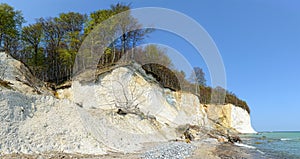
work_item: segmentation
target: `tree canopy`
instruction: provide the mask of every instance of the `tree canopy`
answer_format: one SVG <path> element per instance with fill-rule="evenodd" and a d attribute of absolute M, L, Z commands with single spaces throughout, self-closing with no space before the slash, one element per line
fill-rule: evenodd
<path fill-rule="evenodd" d="M 13 10 L 15 9 L 7 4 L 2 3 L 1 5 L 0 3 L 0 50 L 3 50 L 7 52 L 11 52 L 15 51 L 17 46 L 16 43 L 19 39 L 18 38 L 20 34 L 20 30 L 22 26 L 22 23 L 26 22 L 22 16 L 22 15 L 21 11 Z"/>
<path fill-rule="evenodd" d="M 108 46 L 103 55 L 100 59 L 99 64 L 102 67 L 113 65 L 122 58 L 127 60 L 134 57 L 134 51 L 129 55 L 126 51 L 134 48 L 143 41 L 144 37 L 150 33 L 149 29 L 142 29 L 142 27 L 135 18 L 130 15 L 130 7 L 131 6 L 119 3 L 115 5 L 111 5 L 111 9 L 104 9 L 93 12 L 89 15 L 74 12 L 62 13 L 57 17 L 39 18 L 34 24 L 30 24 L 22 28 L 21 26 L 24 20 L 20 11 L 14 11 L 13 7 L 6 4 L 1 4 L 0 9 L 0 13 L 1 17 L 0 22 L 0 47 L 7 52 L 10 53 L 28 65 L 37 77 L 47 82 L 52 82 L 58 84 L 71 78 L 75 57 L 80 48 L 83 41 L 93 30 L 103 22 L 111 17 L 127 10 L 122 16 L 111 25 L 111 29 L 110 36 L 113 38 L 116 33 L 120 33 L 121 36 L 115 39 L 111 39 L 112 43 Z M 8 46 L 13 46 L 18 50 L 14 54 Z M 12 38 L 15 40 L 13 44 Z"/>
<path fill-rule="evenodd" d="M 166 50 L 160 48 L 154 45 L 148 45 L 144 47 L 138 47 L 149 34 L 155 30 L 151 29 L 144 29 L 142 25 L 131 14 L 129 5 L 119 3 L 112 6 L 108 9 L 103 9 L 93 12 L 88 15 L 74 12 L 62 13 L 56 17 L 38 18 L 35 23 L 22 27 L 22 25 L 25 21 L 21 12 L 6 4 L 0 4 L 0 50 L 10 54 L 24 63 L 31 69 L 35 76 L 44 81 L 52 83 L 57 85 L 72 78 L 73 68 L 76 56 L 85 39 L 99 26 L 109 19 L 109 27 L 105 32 L 106 36 L 111 38 L 106 40 L 110 42 L 106 47 L 98 63 L 98 69 L 101 69 L 122 63 L 129 63 L 133 61 L 140 63 L 146 72 L 153 75 L 162 86 L 175 90 L 187 91 L 196 94 L 199 98 L 201 103 L 207 104 L 208 103 L 224 104 L 229 103 L 239 106 L 250 112 L 250 110 L 245 101 L 241 100 L 234 94 L 225 90 L 221 87 L 213 88 L 206 86 L 206 82 L 205 75 L 202 69 L 198 67 L 194 67 L 194 72 L 187 81 L 186 73 L 182 71 L 173 69 L 173 65 L 171 60 L 166 54 Z"/>

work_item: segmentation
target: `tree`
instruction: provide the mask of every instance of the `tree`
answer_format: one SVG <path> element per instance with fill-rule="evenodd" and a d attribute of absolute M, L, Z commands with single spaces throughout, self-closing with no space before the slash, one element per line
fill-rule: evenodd
<path fill-rule="evenodd" d="M 42 64 L 38 62 L 40 62 L 43 61 L 39 59 L 39 54 L 42 54 L 40 45 L 43 33 L 42 26 L 42 24 L 41 23 L 37 23 L 35 24 L 31 24 L 25 27 L 23 27 L 22 32 L 21 38 L 24 43 L 24 52 L 26 52 L 26 54 L 29 54 L 29 57 L 32 58 L 33 63 L 32 63 L 35 67 L 35 68 Z"/>
<path fill-rule="evenodd" d="M 225 103 L 226 91 L 225 89 L 219 86 L 216 86 L 218 87 L 212 89 L 211 100 L 212 103 L 217 104 L 223 104 Z"/>
<path fill-rule="evenodd" d="M 86 36 L 91 33 L 92 30 L 96 28 L 95 27 L 111 17 L 112 16 L 114 15 L 112 11 L 110 10 L 97 10 L 99 11 L 92 12 L 90 15 L 90 17 L 86 24 L 86 28 L 85 26 L 84 31 L 85 36 Z"/>
<path fill-rule="evenodd" d="M 58 23 L 62 24 L 62 27 L 68 32 L 78 32 L 82 33 L 84 26 L 85 23 L 87 19 L 87 15 L 73 12 L 69 12 L 67 13 L 61 13 L 58 18 L 55 18 Z"/>
<path fill-rule="evenodd" d="M 141 64 L 154 63 L 162 65 L 169 68 L 172 68 L 173 66 L 171 59 L 168 57 L 166 53 L 167 51 L 164 49 L 152 44 L 150 44 L 141 49 L 136 51 L 133 59 L 137 62 Z"/>
<path fill-rule="evenodd" d="M 58 23 L 62 28 L 60 29 L 64 30 L 63 40 L 61 41 L 60 46 L 58 52 L 60 60 L 62 66 L 60 71 L 62 72 L 64 78 L 70 78 L 71 74 L 72 74 L 72 70 L 75 59 L 77 53 L 80 48 L 81 44 L 84 39 L 83 32 L 84 25 L 87 20 L 87 15 L 73 12 L 68 12 L 70 13 L 61 13 L 58 18 L 55 18 L 57 24 Z"/>
<path fill-rule="evenodd" d="M 80 47 L 83 40 L 83 33 L 84 23 L 86 22 L 87 16 L 83 14 L 72 12 L 67 13 L 62 13 L 57 17 L 52 17 L 45 19 L 41 18 L 36 22 L 41 25 L 43 33 L 43 39 L 42 39 L 44 46 L 45 56 L 47 57 L 46 64 L 48 66 L 46 72 L 47 78 L 46 76 L 47 81 L 55 82 L 57 84 L 67 79 L 69 79 L 72 73 L 72 69 L 76 55 Z"/>
<path fill-rule="evenodd" d="M 125 5 L 119 3 L 115 5 L 112 5 L 110 9 L 104 10 L 99 10 L 90 14 L 90 18 L 85 29 L 85 36 L 91 33 L 91 31 L 95 29 L 100 26 L 105 28 L 105 37 L 112 37 L 109 39 L 104 39 L 111 41 L 110 45 L 106 47 L 108 47 L 111 52 L 105 52 L 110 54 L 104 54 L 105 57 L 101 58 L 100 65 L 108 65 L 102 60 L 110 59 L 111 64 L 112 64 L 119 60 L 123 56 L 124 61 L 127 61 L 129 55 L 127 51 L 132 49 L 132 51 L 130 57 L 132 60 L 134 56 L 134 47 L 141 43 L 146 36 L 153 30 L 149 29 L 142 29 L 142 25 L 138 23 L 137 19 L 136 19 L 130 15 L 130 5 Z M 110 26 L 102 26 L 103 22 L 107 22 L 105 24 Z M 120 14 L 114 18 L 108 19 L 117 14 Z M 115 37 L 116 35 L 120 35 L 120 37 Z M 112 57 L 106 57 L 110 55 Z M 105 21 L 108 20 L 110 21 Z"/>
<path fill-rule="evenodd" d="M 46 73 L 47 77 L 46 76 L 47 81 L 50 81 L 58 83 L 60 71 L 60 67 L 59 66 L 60 64 L 58 51 L 60 47 L 61 42 L 62 42 L 65 31 L 61 25 L 62 24 L 57 23 L 56 19 L 55 18 L 51 18 L 43 19 L 45 18 L 41 18 L 36 22 L 41 23 L 43 31 L 43 42 L 46 53 L 47 59 L 46 61 L 47 69 Z"/>
<path fill-rule="evenodd" d="M 83 48 L 84 51 L 92 49 L 92 53 L 97 51 L 97 45 L 105 44 L 104 54 L 100 59 L 100 63 L 104 66 L 108 66 L 113 65 L 122 58 L 128 63 L 128 57 L 133 60 L 135 55 L 135 47 L 142 43 L 143 39 L 151 32 L 150 29 L 142 29 L 142 25 L 135 18 L 130 15 L 130 5 L 119 4 L 112 5 L 110 9 L 101 10 L 91 13 L 89 17 L 87 15 L 73 12 L 65 13 L 61 13 L 58 17 L 40 18 L 33 24 L 20 28 L 24 20 L 20 11 L 14 11 L 14 9 L 6 4 L 0 4 L 0 48 L 8 52 L 14 52 L 19 55 L 17 58 L 27 64 L 35 74 L 37 76 L 44 81 L 56 83 L 57 84 L 66 80 L 71 76 L 76 55 L 79 49 L 82 48 L 82 43 L 89 33 L 111 17 L 120 13 L 123 13 L 111 19 L 111 25 L 107 25 L 104 32 L 96 35 L 98 37 L 91 40 L 92 45 L 87 46 L 96 46 L 93 48 Z M 85 64 L 91 62 L 94 58 L 91 60 L 84 60 Z M 126 54 L 127 50 L 132 50 L 131 54 Z"/>
<path fill-rule="evenodd" d="M 125 54 L 125 60 L 127 60 L 127 55 L 129 55 L 128 53 L 126 54 L 124 53 L 132 48 L 132 52 L 130 58 L 133 59 L 135 54 L 134 55 L 135 47 L 141 42 L 142 42 L 147 35 L 154 31 L 153 29 L 143 29 L 141 24 L 139 23 L 137 19 L 130 15 L 131 14 L 130 9 L 130 5 L 126 5 L 118 3 L 117 5 L 113 5 L 112 4 L 111 9 L 114 14 L 117 14 L 122 13 L 118 19 L 119 19 L 117 25 L 117 31 L 121 33 L 121 36 L 119 40 L 122 55 L 124 55 Z"/>
<path fill-rule="evenodd" d="M 23 22 L 25 22 L 23 17 L 21 11 L 15 11 L 13 7 L 12 7 L 7 4 L 0 4 L 0 50 L 4 50 L 5 52 L 10 53 L 18 46 L 18 42 L 21 28 Z"/>
<path fill-rule="evenodd" d="M 199 85 L 205 86 L 206 84 L 205 74 L 202 69 L 198 67 L 194 67 L 193 69 L 194 73 L 193 71 L 190 78 L 191 82 L 192 82 Z"/>
<path fill-rule="evenodd" d="M 60 17 L 55 18 L 56 23 L 60 26 L 64 33 L 63 38 L 63 43 L 66 48 L 67 52 L 73 56 L 70 60 L 73 61 L 75 57 L 74 56 L 77 52 L 78 51 L 83 40 L 83 31 L 84 25 L 87 19 L 87 16 L 84 14 L 77 13 L 73 12 L 68 12 L 70 13 L 62 13 L 58 16 Z"/>

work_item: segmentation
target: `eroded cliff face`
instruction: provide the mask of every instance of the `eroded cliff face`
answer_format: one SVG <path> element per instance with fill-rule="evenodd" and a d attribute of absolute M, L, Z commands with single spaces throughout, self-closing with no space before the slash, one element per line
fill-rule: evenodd
<path fill-rule="evenodd" d="M 237 107 L 233 105 L 231 105 L 231 127 L 235 129 L 239 132 L 242 133 L 256 133 L 256 131 L 252 128 L 250 114 L 245 110 L 239 107 Z"/>
<path fill-rule="evenodd" d="M 103 76 L 99 76 L 98 82 L 94 84 L 82 84 L 75 80 L 71 88 L 62 90 L 58 90 L 58 98 L 66 98 L 80 104 L 85 108 L 90 109 L 92 108 L 97 109 L 110 110 L 119 108 L 122 109 L 132 109 L 137 107 L 144 113 L 155 117 L 160 122 L 169 125 L 179 125 L 186 124 L 205 125 L 207 119 L 206 119 L 204 110 L 197 97 L 189 93 L 175 92 L 162 88 L 156 83 L 147 81 L 131 67 L 122 67 L 114 69 L 112 72 Z"/>
<path fill-rule="evenodd" d="M 192 94 L 183 92 L 175 92 L 159 87 L 156 83 L 152 83 L 146 80 L 146 78 L 139 73 L 132 67 L 119 67 L 104 76 L 100 76 L 97 83 L 93 85 L 85 85 L 75 80 L 71 89 L 58 90 L 58 98 L 66 98 L 81 104 L 85 107 L 89 108 L 93 107 L 103 109 L 113 109 L 125 107 L 131 107 L 138 106 L 142 111 L 147 113 L 156 117 L 159 122 L 175 126 L 187 124 L 197 125 L 205 127 L 209 129 L 217 128 L 234 129 L 238 132 L 243 133 L 256 133 L 252 127 L 249 113 L 243 109 L 230 104 L 223 105 L 205 104 L 200 104 L 198 97 Z M 129 104 L 124 104 L 122 103 L 131 103 Z"/>
<path fill-rule="evenodd" d="M 43 82 L 42 82 L 34 77 L 27 67 L 19 61 L 16 60 L 9 55 L 3 52 L 0 52 L 0 80 L 4 81 L 8 81 L 10 83 L 10 87 L 14 90 L 21 93 L 33 95 L 38 94 L 45 94 L 49 95 L 50 93 L 45 87 Z M 3 90 L 2 87 L 0 87 L 0 90 Z"/>
<path fill-rule="evenodd" d="M 143 147 L 142 144 L 148 142 L 159 142 L 172 140 L 180 137 L 183 134 L 178 134 L 178 127 L 188 124 L 192 125 L 196 125 L 206 130 L 210 130 L 219 129 L 225 131 L 233 128 L 238 131 L 244 133 L 250 133 L 254 132 L 251 126 L 249 114 L 244 110 L 238 107 L 231 105 L 206 105 L 200 104 L 197 96 L 183 92 L 176 92 L 161 88 L 155 80 L 144 73 L 143 70 L 139 70 L 135 67 L 119 67 L 99 76 L 96 82 L 90 82 L 88 83 L 77 80 L 72 81 L 72 87 L 59 90 L 55 93 L 56 97 L 52 96 L 50 92 L 43 88 L 42 84 L 38 85 L 33 81 L 39 81 L 33 77 L 24 65 L 3 53 L 0 53 L 0 68 L 6 68 L 5 76 L 0 78 L 11 83 L 11 90 L 0 85 L 0 153 L 38 153 L 50 151 L 55 151 L 71 153 L 96 154 L 104 154 L 109 151 L 126 152 L 134 152 L 138 151 Z"/>
<path fill-rule="evenodd" d="M 215 128 L 224 132 L 225 133 L 231 129 L 235 130 L 239 133 L 256 133 L 256 131 L 252 128 L 251 123 L 250 114 L 245 110 L 239 107 L 235 106 L 231 104 L 221 105 L 216 105 L 210 104 L 212 105 L 203 105 L 206 109 L 207 114 L 209 122 L 209 124 L 214 125 L 214 129 Z"/>

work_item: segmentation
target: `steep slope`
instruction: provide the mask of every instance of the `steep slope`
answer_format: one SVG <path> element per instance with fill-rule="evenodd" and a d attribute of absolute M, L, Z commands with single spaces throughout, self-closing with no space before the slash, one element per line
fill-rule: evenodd
<path fill-rule="evenodd" d="M 213 124 L 216 129 L 224 131 L 226 133 L 228 129 L 232 129 L 235 130 L 240 133 L 256 133 L 256 132 L 253 128 L 252 129 L 250 116 L 248 112 L 240 107 L 235 106 L 231 104 L 228 104 L 224 105 L 206 105 L 204 106 L 206 110 L 208 118 L 209 118 L 210 124 Z"/>
<path fill-rule="evenodd" d="M 25 94 L 35 94 L 42 93 L 46 94 L 47 92 L 44 87 L 44 83 L 34 77 L 27 67 L 19 61 L 16 60 L 7 54 L 3 52 L 0 52 L 0 80 L 5 81 L 9 81 L 12 89 Z"/>
<path fill-rule="evenodd" d="M 221 105 L 217 106 L 200 104 L 198 97 L 188 93 L 171 91 L 160 87 L 154 79 L 148 76 L 138 66 L 128 66 L 118 67 L 98 76 L 97 82 L 82 82 L 76 79 L 72 83 L 72 87 L 58 90 L 55 97 L 43 87 L 43 83 L 36 79 L 24 65 L 4 53 L 0 53 L 0 64 L 1 80 L 11 83 L 9 88 L 0 85 L 0 154 L 19 153 L 27 153 L 60 152 L 90 154 L 104 154 L 109 151 L 122 152 L 137 152 L 143 148 L 143 143 L 152 142 L 163 142 L 180 138 L 182 134 L 177 129 L 187 124 L 199 126 L 202 130 L 210 131 L 216 129 L 233 129 L 245 133 L 254 132 L 251 126 L 249 114 L 245 111 L 232 105 Z"/>
<path fill-rule="evenodd" d="M 0 53 L 0 58 L 1 80 L 11 84 L 8 88 L 0 84 L 0 154 L 21 153 L 37 153 L 49 151 L 70 152 L 101 154 L 105 153 L 106 149 L 97 141 L 89 135 L 81 122 L 81 118 L 79 112 L 80 107 L 68 100 L 59 100 L 50 95 L 51 93 L 46 91 L 48 90 L 43 87 L 43 83 L 36 79 L 22 63 L 3 53 Z"/>

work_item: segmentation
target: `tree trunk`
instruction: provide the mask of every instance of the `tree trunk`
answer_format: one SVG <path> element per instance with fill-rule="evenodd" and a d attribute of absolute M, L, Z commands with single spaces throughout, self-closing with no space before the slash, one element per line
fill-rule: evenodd
<path fill-rule="evenodd" d="M 114 64 L 116 54 L 115 56 L 115 47 L 113 43 L 113 50 L 112 55 L 113 53 L 112 58 L 112 59 L 111 63 Z"/>

